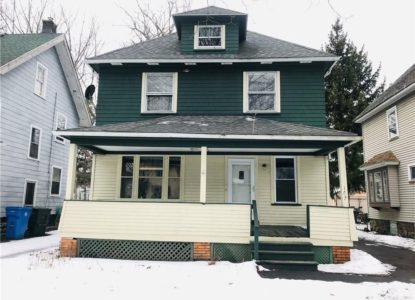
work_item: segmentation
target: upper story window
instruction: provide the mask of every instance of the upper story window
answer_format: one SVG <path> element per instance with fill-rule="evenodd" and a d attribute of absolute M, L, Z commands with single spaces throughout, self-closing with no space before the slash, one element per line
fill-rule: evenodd
<path fill-rule="evenodd" d="M 276 113 L 280 112 L 280 71 L 272 71 L 270 72 L 244 72 L 244 96 L 243 111 L 246 113 Z"/>
<path fill-rule="evenodd" d="M 47 73 L 48 72 L 47 68 L 43 65 L 39 63 L 37 63 L 36 75 L 35 80 L 35 84 L 34 93 L 39 96 L 43 98 L 47 97 L 46 96 Z"/>
<path fill-rule="evenodd" d="M 66 116 L 60 113 L 57 113 L 56 118 L 55 126 L 55 130 L 62 130 L 66 129 L 67 124 L 67 120 Z M 54 137 L 55 141 L 56 141 L 63 144 L 65 143 L 65 139 L 64 138 L 59 136 L 56 136 Z"/>
<path fill-rule="evenodd" d="M 177 109 L 177 80 L 178 76 L 177 73 L 143 73 L 142 86 L 142 90 L 141 113 L 176 113 Z"/>
<path fill-rule="evenodd" d="M 408 181 L 413 182 L 415 182 L 415 163 L 413 164 L 408 165 Z"/>
<path fill-rule="evenodd" d="M 194 49 L 225 49 L 225 25 L 196 25 L 195 28 Z"/>
<path fill-rule="evenodd" d="M 33 126 L 31 126 L 30 131 L 30 135 L 29 148 L 28 157 L 32 159 L 38 160 L 40 155 L 40 149 L 41 133 L 41 129 Z"/>
<path fill-rule="evenodd" d="M 387 110 L 386 114 L 387 114 L 388 134 L 389 140 L 391 140 L 399 137 L 398 120 L 397 111 L 396 106 L 393 107 Z"/>

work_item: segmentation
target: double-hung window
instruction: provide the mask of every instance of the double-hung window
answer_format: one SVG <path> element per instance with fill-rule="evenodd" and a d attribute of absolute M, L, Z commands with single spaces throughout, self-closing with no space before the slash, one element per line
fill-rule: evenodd
<path fill-rule="evenodd" d="M 195 34 L 194 43 L 194 49 L 225 49 L 225 25 L 196 25 L 194 30 Z"/>
<path fill-rule="evenodd" d="M 36 189 L 37 181 L 35 180 L 30 180 L 26 179 L 25 181 L 24 192 L 24 205 L 26 205 L 30 206 L 34 204 L 35 200 L 36 193 Z"/>
<path fill-rule="evenodd" d="M 30 137 L 29 146 L 28 157 L 32 159 L 38 160 L 40 155 L 40 149 L 41 133 L 41 129 L 33 126 L 31 126 L 30 129 Z"/>
<path fill-rule="evenodd" d="M 153 73 L 143 73 L 142 86 L 142 92 L 141 113 L 175 113 L 177 110 L 177 73 L 160 73 L 157 72 Z"/>
<path fill-rule="evenodd" d="M 295 157 L 276 157 L 275 160 L 275 203 L 285 203 L 290 204 L 297 203 L 297 193 L 296 170 L 296 164 Z"/>
<path fill-rule="evenodd" d="M 122 157 L 121 168 L 121 179 L 120 194 L 120 198 L 132 198 L 133 189 L 133 185 L 134 163 L 134 157 L 132 156 L 124 156 Z"/>
<path fill-rule="evenodd" d="M 413 164 L 408 165 L 408 181 L 413 182 L 415 182 L 415 163 Z"/>
<path fill-rule="evenodd" d="M 260 72 L 244 72 L 244 96 L 243 111 L 246 113 L 280 113 L 280 71 L 262 71 Z"/>
<path fill-rule="evenodd" d="M 46 96 L 46 90 L 47 76 L 47 72 L 48 72 L 46 67 L 39 63 L 37 63 L 36 75 L 35 80 L 35 84 L 34 93 L 39 96 L 43 98 L 47 97 Z"/>
<path fill-rule="evenodd" d="M 141 156 L 140 159 L 139 173 L 138 194 L 138 199 L 162 199 L 163 173 L 163 156 Z"/>
<path fill-rule="evenodd" d="M 388 134 L 389 140 L 391 140 L 399 137 L 398 120 L 397 111 L 396 106 L 393 107 L 387 110 L 386 114 L 387 114 Z"/>
<path fill-rule="evenodd" d="M 61 181 L 62 173 L 62 169 L 57 167 L 52 167 L 51 181 L 50 194 L 53 196 L 59 196 L 60 194 Z"/>
<path fill-rule="evenodd" d="M 67 121 L 66 116 L 60 113 L 57 113 L 56 115 L 55 130 L 62 130 L 66 129 L 67 123 Z M 63 137 L 55 135 L 54 139 L 58 142 L 63 144 L 65 143 L 65 139 Z"/>

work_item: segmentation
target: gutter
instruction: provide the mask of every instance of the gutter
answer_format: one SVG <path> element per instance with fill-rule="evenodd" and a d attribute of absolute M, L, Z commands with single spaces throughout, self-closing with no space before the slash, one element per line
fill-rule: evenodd
<path fill-rule="evenodd" d="M 356 123 L 362 123 L 386 108 L 387 107 L 393 104 L 408 95 L 413 92 L 415 92 L 415 82 L 410 85 L 398 93 L 391 97 L 386 101 L 381 104 L 365 114 L 361 116 L 359 116 L 353 121 Z"/>

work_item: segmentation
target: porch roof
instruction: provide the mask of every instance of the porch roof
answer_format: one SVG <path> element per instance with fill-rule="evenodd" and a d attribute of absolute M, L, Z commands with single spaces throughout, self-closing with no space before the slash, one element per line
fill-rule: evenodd
<path fill-rule="evenodd" d="M 56 132 L 61 136 L 69 139 L 74 143 L 100 152 L 150 152 L 154 151 L 179 152 L 199 152 L 198 147 L 207 146 L 210 152 L 224 153 L 229 152 L 257 153 L 264 152 L 287 153 L 291 152 L 298 153 L 328 153 L 339 147 L 361 140 L 356 134 L 347 132 L 330 129 L 277 121 L 259 117 L 245 116 L 198 116 L 169 116 L 140 121 L 102 125 L 88 128 L 77 128 Z"/>

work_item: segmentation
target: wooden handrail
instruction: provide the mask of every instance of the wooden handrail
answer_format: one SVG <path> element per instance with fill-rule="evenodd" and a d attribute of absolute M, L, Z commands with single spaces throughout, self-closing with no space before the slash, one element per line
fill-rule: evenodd
<path fill-rule="evenodd" d="M 257 260 L 259 259 L 259 223 L 258 212 L 257 207 L 256 200 L 253 200 L 252 203 L 252 213 L 254 224 L 254 259 Z"/>

